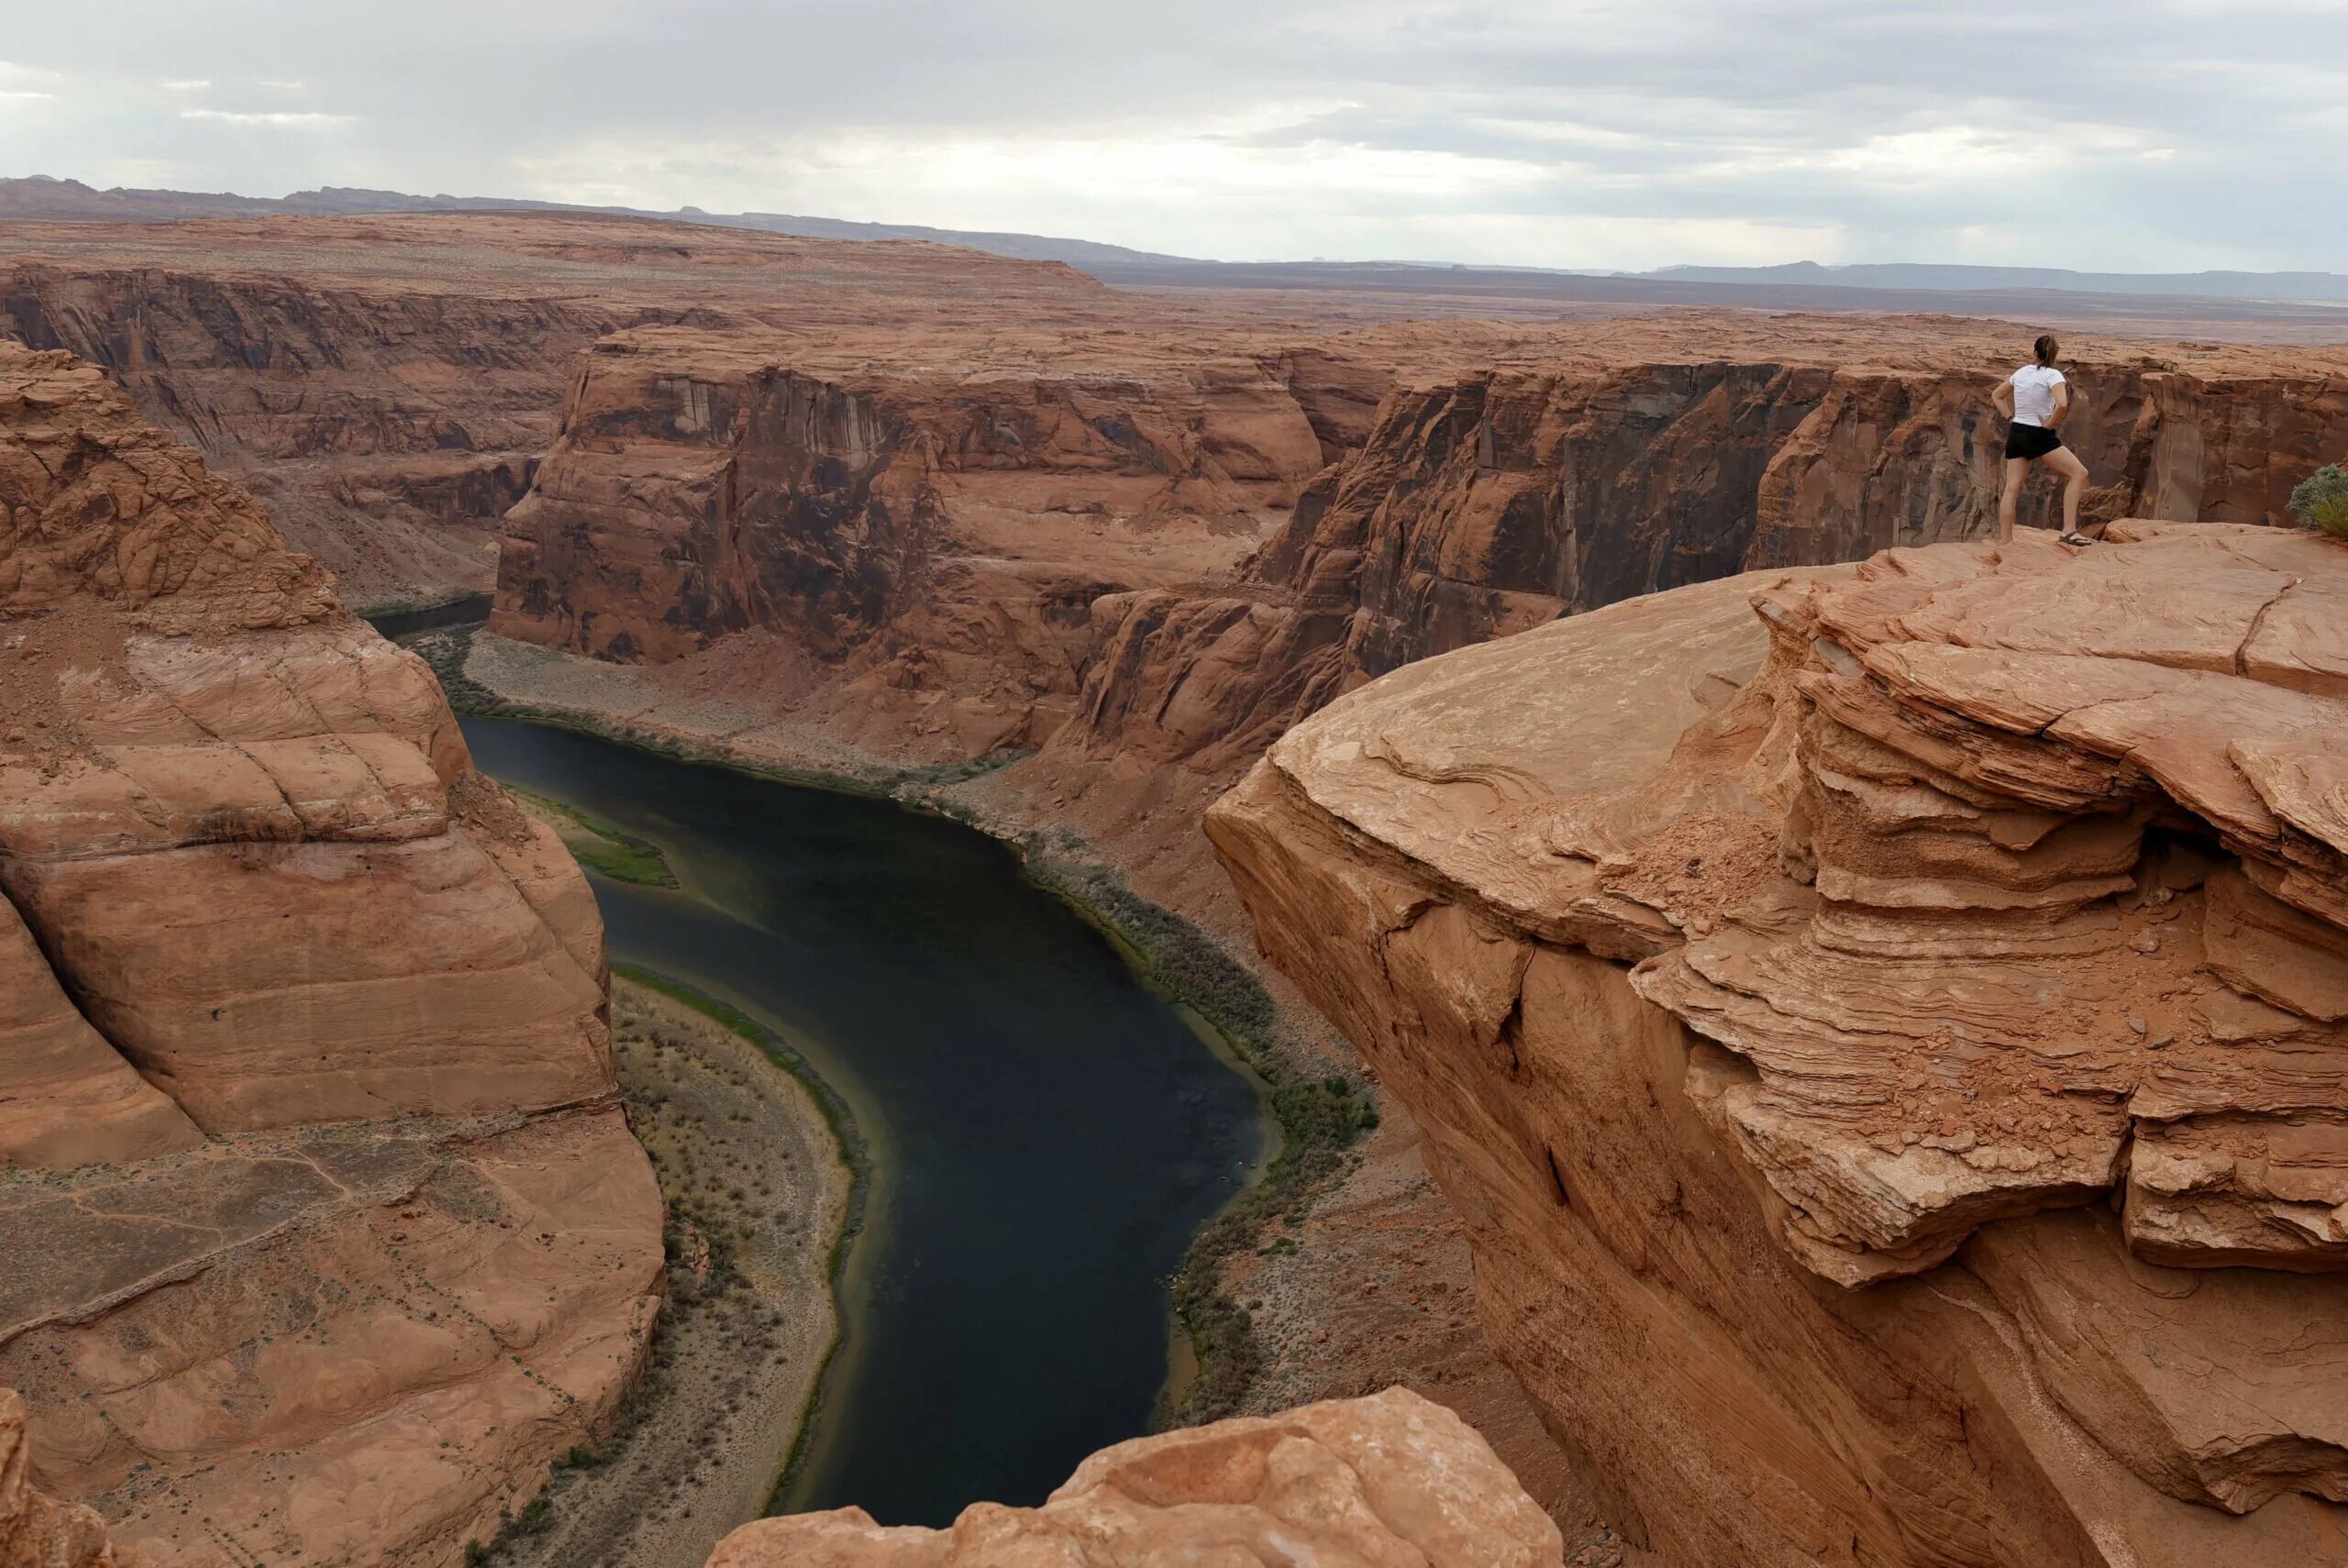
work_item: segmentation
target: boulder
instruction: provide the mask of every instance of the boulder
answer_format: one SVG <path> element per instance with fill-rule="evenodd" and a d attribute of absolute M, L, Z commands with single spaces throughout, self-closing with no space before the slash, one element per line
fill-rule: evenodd
<path fill-rule="evenodd" d="M 1130 1441 L 1095 1453 L 1039 1508 L 974 1504 L 947 1529 L 880 1526 L 858 1508 L 760 1520 L 727 1535 L 709 1560 L 708 1568 L 1117 1568 L 1153 1563 L 1326 1563 L 1401 1568 L 1560 1568 L 1561 1536 L 1478 1435 L 1450 1412 L 1399 1387 L 1371 1397 L 1312 1405 L 1271 1418 L 1244 1418 Z"/>

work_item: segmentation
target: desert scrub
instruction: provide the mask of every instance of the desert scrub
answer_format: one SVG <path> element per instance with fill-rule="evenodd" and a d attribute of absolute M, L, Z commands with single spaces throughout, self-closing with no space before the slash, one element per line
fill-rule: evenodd
<path fill-rule="evenodd" d="M 2290 512 L 2302 525 L 2319 530 L 2334 538 L 2348 540 L 2348 471 L 2333 463 L 2317 470 L 2295 488 L 2288 501 Z"/>
<path fill-rule="evenodd" d="M 835 1302 L 839 1298 L 849 1253 L 864 1227 L 865 1206 L 870 1191 L 870 1154 L 846 1100 L 786 1039 L 747 1012 L 673 977 L 622 961 L 612 965 L 614 976 L 686 1004 L 758 1047 L 783 1071 L 798 1080 L 816 1107 L 848 1171 L 849 1193 L 838 1229 L 832 1237 L 825 1273 Z M 836 1333 L 825 1348 L 790 1450 L 770 1492 L 770 1509 L 786 1493 L 810 1456 L 840 1337 Z M 714 1225 L 701 1227 L 714 1257 L 720 1242 Z M 672 1265 L 677 1260 L 678 1235 L 663 1235 Z"/>
<path fill-rule="evenodd" d="M 472 646 L 473 625 L 460 625 L 410 634 L 395 640 L 424 659 L 439 681 L 454 712 L 461 714 L 497 715 L 509 707 L 504 699 L 466 674 L 465 666 Z"/>

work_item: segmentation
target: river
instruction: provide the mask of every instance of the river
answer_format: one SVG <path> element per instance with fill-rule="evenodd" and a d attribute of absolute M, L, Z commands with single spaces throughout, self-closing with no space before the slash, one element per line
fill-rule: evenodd
<path fill-rule="evenodd" d="M 442 602 L 405 609 L 389 609 L 370 613 L 363 617 L 384 637 L 397 639 L 425 631 L 461 625 L 484 624 L 491 611 L 494 596 L 485 591 L 463 595 Z"/>
<path fill-rule="evenodd" d="M 850 1108 L 871 1162 L 863 1233 L 854 1242 L 841 1291 L 842 1343 L 828 1373 L 807 1459 L 779 1504 L 784 1512 L 858 1504 L 884 1523 L 944 1525 L 972 1500 L 1036 1505 L 1091 1451 L 1142 1432 L 1168 1365 L 1168 1276 L 1194 1232 L 1247 1178 L 1265 1145 L 1264 1113 L 1252 1084 L 1216 1053 L 1197 1020 L 1142 985 L 1102 935 L 1025 878 L 1007 847 L 968 827 L 872 799 L 784 785 L 546 727 L 476 717 L 462 727 L 483 771 L 589 811 L 661 847 L 683 886 L 664 891 L 593 878 L 615 958 L 662 972 L 746 1010 L 788 1037 Z"/>

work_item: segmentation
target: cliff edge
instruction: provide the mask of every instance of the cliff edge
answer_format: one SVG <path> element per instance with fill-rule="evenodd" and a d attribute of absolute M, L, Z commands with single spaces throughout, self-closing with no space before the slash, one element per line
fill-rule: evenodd
<path fill-rule="evenodd" d="M 313 561 L 286 549 L 255 502 L 141 423 L 100 371 L 65 354 L 0 346 L 0 1384 L 20 1389 L 37 1461 L 15 1458 L 48 1493 L 93 1504 L 120 1541 L 165 1564 L 450 1562 L 542 1481 L 550 1459 L 603 1430 L 642 1363 L 663 1285 L 660 1198 L 615 1094 L 602 928 L 588 887 L 560 844 L 479 774 L 429 669 L 349 615 Z"/>
<path fill-rule="evenodd" d="M 947 1529 L 879 1526 L 857 1507 L 755 1521 L 725 1538 L 706 1568 L 1121 1568 L 1129 1564 L 1410 1564 L 1423 1568 L 1560 1568 L 1560 1533 L 1478 1434 L 1449 1411 L 1400 1387 L 1367 1397 L 1312 1405 L 1268 1419 L 1241 1418 L 1130 1441 L 1096 1452 L 1038 1509 L 974 1504 Z"/>
<path fill-rule="evenodd" d="M 2339 1559 L 2348 1541 L 2348 550 L 2314 536 L 2260 527 L 2121 522 L 2104 547 L 1952 545 L 1681 588 L 1410 667 L 1339 701 L 1290 732 L 1207 819 L 1268 954 L 1338 1022 L 1427 1130 L 1429 1165 L 1469 1228 L 1483 1326 L 1642 1542 L 1683 1562 L 2265 1565 Z"/>

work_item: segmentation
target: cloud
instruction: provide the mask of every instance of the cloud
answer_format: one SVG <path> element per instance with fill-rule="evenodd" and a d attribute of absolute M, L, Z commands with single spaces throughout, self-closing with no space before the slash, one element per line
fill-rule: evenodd
<path fill-rule="evenodd" d="M 210 121 L 228 124 L 301 127 L 347 123 L 358 117 L 350 115 L 316 112 L 255 111 L 235 111 L 199 108 L 180 110 L 179 117 L 185 120 Z"/>
<path fill-rule="evenodd" d="M 864 0 L 851 7 L 817 0 L 408 0 L 397 8 L 350 0 L 121 0 L 102 70 L 67 7 L 33 7 L 11 24 L 11 55 L 49 74 L 0 86 L 61 94 L 40 111 L 43 137 L 11 136 L 21 168 L 113 183 L 117 171 L 165 162 L 187 185 L 267 193 L 327 182 L 1065 232 L 1191 255 L 1421 257 L 1612 268 L 1681 261 L 1971 259 L 2149 270 L 2340 265 L 2348 231 L 2348 162 L 2335 154 L 2348 104 L 2348 8 L 2305 0 L 2144 0 L 2126 16 L 2026 0 L 1982 0 L 1959 9 L 1823 0 L 1190 0 L 1178 21 L 1132 0 Z M 338 110 L 182 109 L 135 82 L 245 83 Z M 318 127 L 364 118 L 366 138 L 247 136 L 249 127 Z"/>
<path fill-rule="evenodd" d="M 164 80 L 158 84 L 164 90 L 176 93 L 192 92 L 208 89 L 212 84 L 208 79 Z"/>

